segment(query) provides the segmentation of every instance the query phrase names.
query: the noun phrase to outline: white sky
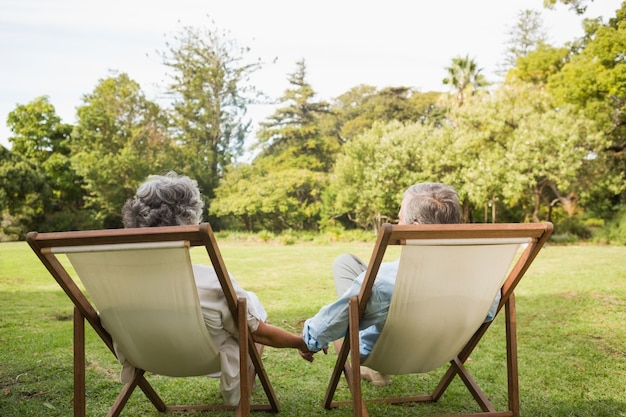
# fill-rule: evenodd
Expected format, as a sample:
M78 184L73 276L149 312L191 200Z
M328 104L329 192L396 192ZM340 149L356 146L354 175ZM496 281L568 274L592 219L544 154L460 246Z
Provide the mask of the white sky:
M321 99L331 99L360 84L369 84L377 87L408 86L424 91L446 91L441 81L453 57L467 54L475 60L489 79L495 80L494 72L502 61L508 29L515 24L519 10L532 9L540 11L551 43L559 46L582 35L581 19L561 4L553 11L543 9L543 0L319 0L313 1L269 0L0 0L0 144L9 147L6 117L19 104L25 104L42 95L47 95L64 122L75 124L75 110L84 94L91 93L99 81L111 75L111 70L126 73L141 85L148 98L158 102L167 80L167 70L157 52L166 50L165 43L184 26L207 27L213 19L218 29L228 31L230 37L251 48L250 58L258 57L268 64L255 74L256 86L275 99L288 87L287 76L294 71L298 60L305 59L310 83ZM622 0L594 0L584 17L613 17ZM249 110L256 122L271 114L273 107L258 106Z

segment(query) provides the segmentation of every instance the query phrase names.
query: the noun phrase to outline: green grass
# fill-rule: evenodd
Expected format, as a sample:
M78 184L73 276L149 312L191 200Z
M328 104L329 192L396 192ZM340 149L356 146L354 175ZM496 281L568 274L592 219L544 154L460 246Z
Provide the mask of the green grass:
M521 411L525 417L590 416L626 416L626 247L606 246L551 246L544 249L518 288L517 295ZM67 416L72 414L72 305L24 242L0 244L0 417ZM335 297L330 267L335 255L349 251L368 259L372 244L362 243L297 244L286 246L272 244L235 242L227 240L220 245L227 266L243 287L256 292L269 312L271 322L298 334L304 320ZM336 354L319 355L313 364L302 361L296 351L267 348L264 353L264 360L285 416L351 416L349 407L327 411L321 405ZM121 388L118 378L119 366L92 330L87 331L87 408L89 416L104 415ZM468 368L498 408L506 406L506 374L502 319L498 318L472 356ZM371 415L399 416L480 411L457 377L439 403L396 406L369 405ZM220 402L217 380L205 378L167 378L151 375L149 379L167 403ZM364 384L365 396L372 398L382 394L400 395L415 390L426 391L433 387L441 370L430 374L394 377L391 387L375 388ZM132 395L123 416L160 416L139 390ZM337 396L347 400L347 390L343 381ZM194 262L205 262L202 252L193 251ZM231 416L230 412L218 413L189 413L193 415ZM258 387L254 393L254 400L263 400L262 390Z

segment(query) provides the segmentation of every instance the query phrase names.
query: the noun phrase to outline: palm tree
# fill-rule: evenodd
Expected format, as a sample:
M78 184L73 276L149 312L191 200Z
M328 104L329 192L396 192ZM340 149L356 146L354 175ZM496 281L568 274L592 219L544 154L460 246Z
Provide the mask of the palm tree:
M459 56L452 59L452 65L445 68L449 76L443 79L444 84L449 85L455 90L459 106L463 105L466 95L472 95L478 89L488 86L489 83L481 72L482 70L477 64L474 59L470 59L468 55L464 57Z

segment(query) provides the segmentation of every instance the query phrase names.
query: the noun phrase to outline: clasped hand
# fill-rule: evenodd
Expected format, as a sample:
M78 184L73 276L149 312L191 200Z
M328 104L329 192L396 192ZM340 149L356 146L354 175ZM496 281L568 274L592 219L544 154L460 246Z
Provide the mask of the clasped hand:
M308 350L304 351L299 349L299 353L302 358L307 361L312 362L314 359L315 352ZM328 346L325 346L322 350L324 354L327 354L328 350Z

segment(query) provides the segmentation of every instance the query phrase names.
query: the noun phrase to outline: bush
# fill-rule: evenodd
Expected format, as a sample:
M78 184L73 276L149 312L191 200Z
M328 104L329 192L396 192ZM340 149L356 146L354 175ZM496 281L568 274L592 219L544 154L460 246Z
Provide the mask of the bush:
M582 239L588 239L592 237L592 231L580 218L576 217L568 217L559 221L555 225L555 235L568 235L575 238Z
M595 234L595 240L601 243L607 243L619 245L626 245L626 209L622 209L615 217L606 223L606 225Z

